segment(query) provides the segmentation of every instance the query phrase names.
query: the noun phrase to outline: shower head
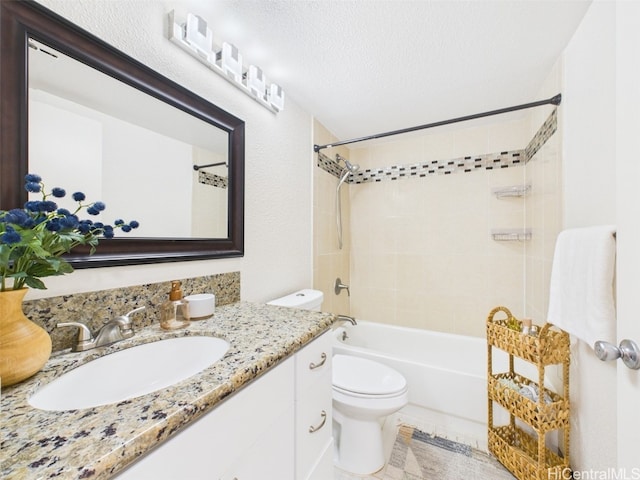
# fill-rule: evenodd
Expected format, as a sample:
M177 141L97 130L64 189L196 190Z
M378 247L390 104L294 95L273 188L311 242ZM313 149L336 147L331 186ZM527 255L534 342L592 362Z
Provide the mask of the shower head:
M352 164L347 160L343 158L341 159L345 162L345 166L342 171L338 185L338 189L341 186L344 181L348 178L350 174L354 174L358 171L360 167L356 164Z
M359 170L360 166L357 164L352 164L346 159L344 159L345 164L350 173L355 173Z
M347 159L337 154L336 156L336 160L337 162L341 161L345 164L345 168L347 169L349 173L355 173L359 170L360 166L356 164L353 164Z

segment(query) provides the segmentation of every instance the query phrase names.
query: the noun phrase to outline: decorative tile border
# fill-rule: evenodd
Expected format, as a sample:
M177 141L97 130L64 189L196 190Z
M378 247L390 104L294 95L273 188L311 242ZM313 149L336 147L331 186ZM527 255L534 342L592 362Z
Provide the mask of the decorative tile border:
M374 181L379 182L385 180L396 180L405 177L424 177L432 175L445 175L463 172L470 172L479 169L488 170L506 168L524 163L524 150L518 150L485 155L461 157L451 160L439 160L401 166L394 166L378 169L369 169L350 175L349 182L357 184Z
M228 188L228 178L202 171L199 171L198 174L199 174L198 179L199 183L221 188Z
M321 151L318 154L317 166L321 168L336 177L339 178L341 174L343 168L337 162L337 161L332 159L325 155ZM347 178L347 182L351 181Z
M527 161L533 158L538 151L557 130L557 110L555 107L552 112L531 140L525 150Z
M357 184L413 177L425 177L435 175L446 175L456 173L466 173L478 170L489 170L506 168L525 165L557 130L557 108L550 115L538 131L525 149L462 157L446 160L438 160L423 162L407 165L396 165L375 169L367 169L349 175L347 183ZM319 152L316 165L339 179L343 168L338 162Z
M44 328L52 336L53 352L71 347L78 332L71 328L57 329L56 324L61 322L78 321L86 324L92 332L97 331L105 321L115 318L141 306L146 306L146 309L132 317L135 328L152 325L158 321L160 315L159 307L168 297L171 281L157 283L47 298L23 302L23 311L28 318ZM216 305L219 306L240 301L240 271L178 280L182 281L182 288L184 296L199 293L214 293L216 297Z
M407 177L425 177L435 175L444 175L474 171L479 169L488 170L499 169L522 165L526 163L525 156L525 150L515 150L489 154L462 157L450 160L437 160L407 165L397 165L375 169L367 169L349 175L347 182L353 184L358 184L372 182L380 182L386 180L396 180ZM338 178L343 169L337 163L319 152L317 166Z

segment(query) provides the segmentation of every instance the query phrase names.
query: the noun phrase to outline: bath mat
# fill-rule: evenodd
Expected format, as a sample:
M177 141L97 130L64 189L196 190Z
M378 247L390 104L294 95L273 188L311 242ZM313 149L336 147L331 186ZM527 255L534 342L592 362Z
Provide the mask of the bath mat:
M380 478L384 480L429 480L433 479L444 480L511 480L515 478L495 459L489 455L465 445L439 437L430 435L409 426L401 426L398 433L389 461Z

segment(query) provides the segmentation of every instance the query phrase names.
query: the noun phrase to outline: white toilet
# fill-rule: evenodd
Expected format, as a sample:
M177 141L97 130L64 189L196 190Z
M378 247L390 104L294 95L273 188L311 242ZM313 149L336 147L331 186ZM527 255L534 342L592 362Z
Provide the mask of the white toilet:
M347 472L362 475L371 474L381 469L385 463L383 448L381 424L385 417L399 410L408 403L408 389L406 379L398 372L383 364L355 356L337 354L332 356L333 411L334 437L336 449L334 464ZM268 302L268 304L309 310L320 311L323 298L323 292L310 289L304 289Z
M323 300L323 294L321 291L310 289L304 289L292 293L283 297L278 298L268 302L267 303L271 305L276 305L307 310L320 311Z
M350 355L336 354L333 357L333 405L334 437L336 444L335 465L345 471L360 475L372 474L383 468L385 461L382 437L382 423L385 417L403 408L408 402L408 388L406 380L400 373L385 365L371 360Z

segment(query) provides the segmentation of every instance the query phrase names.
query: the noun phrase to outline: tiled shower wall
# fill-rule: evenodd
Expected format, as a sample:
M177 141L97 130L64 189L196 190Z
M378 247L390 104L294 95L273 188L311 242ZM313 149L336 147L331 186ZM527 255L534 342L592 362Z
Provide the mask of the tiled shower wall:
M343 237L343 250L338 249L336 222L336 189L338 181L336 177L319 168L313 167L314 180L313 213L313 250L314 254L313 279L313 287L324 292L324 299L322 307L323 311L346 315L350 314L350 305L349 298L344 290L338 296L334 292L335 279L339 277L343 283L349 285L351 281L350 274L350 213L349 184L344 184L341 190ZM319 123L314 120L314 143L319 144L326 144L338 140ZM349 159L349 150L344 147L330 149L334 160L336 152L345 158Z
M545 165L553 146L531 141L552 110L548 108L537 116L503 123L408 135L373 146L351 148L350 160L361 165L360 175L355 175L349 188L351 224L344 229L350 235L351 313L360 319L467 335L483 336L487 312L496 305L507 305L518 316L537 314L546 309L546 296L543 292L548 280L539 264L548 262L549 244L557 234L556 230L545 232L545 225L559 209L559 198L549 194L548 180L536 165ZM497 229L525 229L532 229L532 242L498 242L492 239L491 232ZM526 184L532 181L538 182L527 197L497 198L491 191L496 188ZM329 175L326 191L334 190L338 179ZM527 154L534 155L535 165L524 167ZM336 157L333 148L322 151L328 157ZM335 239L335 228L322 229ZM335 222L335 213L327 212L330 221ZM547 175L552 175L552 167L546 166ZM545 141L551 133L550 129L544 136ZM314 143L331 143L331 139Z
M483 168L467 172L352 186L352 312L357 318L411 327L476 336L484 336L486 315L495 305L505 305L517 311L523 310L524 272L524 242L495 242L490 233L494 228L521 228L525 226L523 199L498 199L492 193L492 188L523 184L525 180L522 165L505 168L488 170ZM365 167L461 158L497 152L522 149L528 141L525 121L516 121L507 124L461 128L440 133L429 132L375 146L351 149L351 159Z
M525 169L527 181L533 187L526 199L526 221L534 233L530 242L526 243L526 308L527 316L532 317L536 323L543 324L546 320L546 314L548 309L550 276L556 239L562 228L563 223L562 166L562 106L558 111L557 130L529 161ZM545 82L537 98L545 98L546 94L553 95L562 89L562 70L559 63L554 66ZM549 108L532 109L529 116L530 120L529 133L531 136L544 121L549 112Z

